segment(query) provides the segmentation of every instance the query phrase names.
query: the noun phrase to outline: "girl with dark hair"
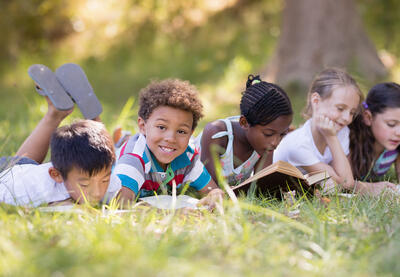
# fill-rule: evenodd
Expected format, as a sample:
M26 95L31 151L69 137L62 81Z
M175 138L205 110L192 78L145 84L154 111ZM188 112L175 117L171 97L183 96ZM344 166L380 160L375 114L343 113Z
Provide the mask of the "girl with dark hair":
M284 135L288 133L290 125L292 121L293 113L291 103L286 93L279 86L261 80L259 76L249 75L246 84L246 89L243 93L240 103L240 107L241 115L215 121L207 124L202 134L197 138L195 143L200 146L201 152L201 158L212 178L217 182L214 160L212 156L214 150L218 155L222 168L222 173L229 185L233 186L247 179L251 174L255 168L260 169L269 165L272 163L272 154Z
M400 85L393 83L382 83L374 86L369 92L366 99L362 104L362 111L354 120L350 126L350 158L355 179L370 182L379 181L394 163L396 171L398 177L400 173L400 158L399 154L400 136ZM379 194L387 187L394 188L394 184L387 182L366 183L362 182L358 182L359 190L372 194Z
M288 162L306 172L310 172L324 170L328 172L334 182L327 182L330 189L337 184L342 185L346 188L353 189L354 181L350 164L347 157L349 153L349 129L347 126L352 122L353 118L357 111L362 98L362 94L357 84L353 78L345 72L339 69L333 68L328 68L319 73L312 82L308 95L308 104L305 110L305 116L310 119L301 127L297 129L284 138L274 154L274 162L280 160Z

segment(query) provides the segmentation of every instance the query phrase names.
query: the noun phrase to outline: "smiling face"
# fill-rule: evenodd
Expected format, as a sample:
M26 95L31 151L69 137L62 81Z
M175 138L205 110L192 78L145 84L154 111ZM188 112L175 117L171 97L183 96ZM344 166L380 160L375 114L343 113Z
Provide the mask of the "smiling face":
M313 109L313 115L317 115L321 114L326 116L334 122L336 127L336 131L340 130L351 123L356 112L360 101L360 97L356 91L351 87L342 87L335 87L332 92L330 96L324 99L317 93L313 93L311 97L311 101Z
M373 116L371 114L368 110L364 113L364 121L367 125L371 127L371 130L375 138L375 148L379 153L385 149L389 150L393 150L397 148L400 144L400 108L386 108L383 113L378 113Z
M193 132L192 128L193 124L193 114L190 112L168 106L160 106L155 108L147 120L145 120L140 117L139 116L138 123L141 133L146 137L146 143L148 147L157 160L161 167L165 170L168 164L172 162L173 160L184 152L188 146L189 140Z
M246 130L246 137L249 143L260 156L264 155L266 153L272 153L276 148L284 136L288 133L289 127L292 121L292 115L282 115L277 118L268 124L264 125L255 125L250 127L243 122L244 117L241 118L241 124Z

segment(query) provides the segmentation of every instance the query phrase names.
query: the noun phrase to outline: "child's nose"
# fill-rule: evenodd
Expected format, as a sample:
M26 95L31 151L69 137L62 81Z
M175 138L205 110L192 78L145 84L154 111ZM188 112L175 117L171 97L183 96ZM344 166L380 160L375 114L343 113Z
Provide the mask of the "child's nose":
M395 135L398 136L400 136L400 126L398 126L395 131Z
M99 201L103 198L104 194L103 190L102 190L100 185L96 184L95 185L94 183L93 188L91 192L91 200L98 202Z
M350 123L352 119L352 116L350 112L348 111L343 113L343 118L347 124L351 124Z
M170 132L166 132L165 140L166 139L168 141L175 141L176 137L176 133L173 131L168 131Z
M275 150L278 145L281 139L280 135L275 135L272 139L270 143L271 147L272 146Z

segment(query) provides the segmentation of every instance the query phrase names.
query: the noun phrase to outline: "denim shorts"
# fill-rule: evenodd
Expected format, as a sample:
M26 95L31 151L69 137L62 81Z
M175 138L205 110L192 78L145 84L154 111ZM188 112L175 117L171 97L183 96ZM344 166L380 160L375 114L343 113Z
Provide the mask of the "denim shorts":
M0 158L0 172L1 172L6 169L12 167L13 165L32 164L36 165L40 164L31 159L26 157L12 156L6 156Z

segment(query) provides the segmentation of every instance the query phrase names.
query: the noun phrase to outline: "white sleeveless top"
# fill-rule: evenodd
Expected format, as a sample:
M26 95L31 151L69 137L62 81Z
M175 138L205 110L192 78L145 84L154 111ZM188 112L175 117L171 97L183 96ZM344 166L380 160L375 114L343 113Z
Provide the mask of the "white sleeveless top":
M227 147L225 153L220 156L220 162L222 169L222 173L225 178L230 186L234 186L242 182L251 176L253 170L256 163L260 157L255 150L250 157L246 161L234 169L233 154L233 144L234 138L233 134L232 121L237 121L241 116L233 116L225 119L219 119L225 123L227 130L219 132L215 134L211 137L213 139L220 138L224 136L228 136L228 140ZM195 144L197 149L201 152L200 144L202 133L195 139Z

